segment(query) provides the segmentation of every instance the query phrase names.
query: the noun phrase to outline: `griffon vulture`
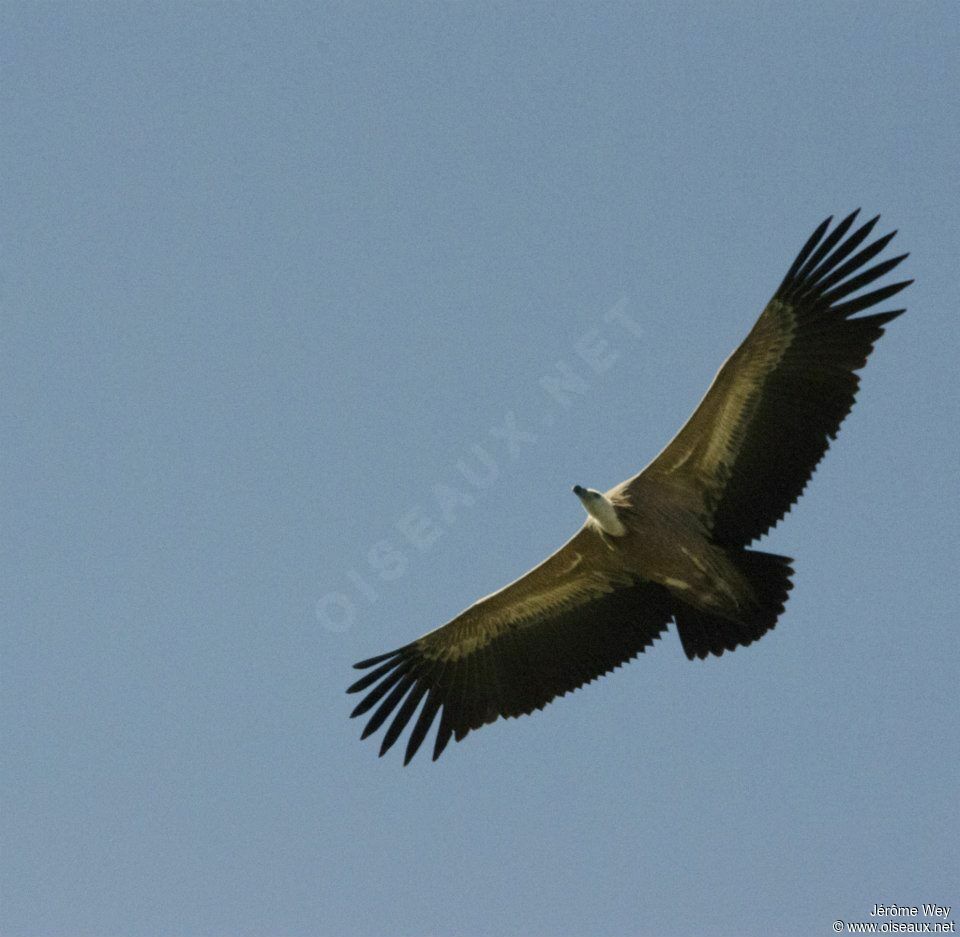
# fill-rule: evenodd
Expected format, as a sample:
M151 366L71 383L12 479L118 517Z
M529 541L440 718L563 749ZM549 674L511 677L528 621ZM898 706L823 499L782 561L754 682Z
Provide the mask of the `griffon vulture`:
M896 231L861 248L876 224L876 217L850 234L857 211L830 230L830 217L809 238L746 339L723 364L696 410L666 448L639 474L604 493L575 485L573 490L588 513L584 525L564 546L517 581L476 602L447 624L398 649L354 665L371 671L348 688L350 693L367 691L352 716L374 710L363 732L364 739L393 716L382 741L381 756L394 744L422 704L407 741L405 763L410 762L439 714L433 754L436 760L449 742L499 718L525 715L627 662L652 644L674 620L686 656L700 659L750 644L775 626L791 587L791 558L746 548L780 521L798 498L855 400L860 371L885 325L902 313L903 309L853 316L896 295L912 281L897 282L851 297L898 266L906 254L867 266L889 243Z

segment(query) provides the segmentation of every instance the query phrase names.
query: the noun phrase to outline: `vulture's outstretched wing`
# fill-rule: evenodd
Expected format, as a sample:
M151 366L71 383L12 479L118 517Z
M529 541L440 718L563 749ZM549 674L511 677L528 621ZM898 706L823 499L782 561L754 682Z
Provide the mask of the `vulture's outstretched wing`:
M405 764L411 761L439 713L433 758L437 759L453 736L459 742L468 732L501 717L515 717L538 710L554 699L618 667L645 649L666 629L671 617L669 592L656 584L637 581L610 564L601 537L584 527L563 548L516 582L473 605L449 623L399 649L355 664L358 669L375 668L351 686L347 692L368 691L351 716L361 715L376 707L362 734L365 739L393 716L381 743L381 756L392 746L422 704L406 745Z
M810 237L747 338L722 366L701 403L679 433L640 475L691 494L717 544L744 546L774 527L797 500L853 404L859 381L856 371L863 367L885 324L902 313L903 309L850 318L898 293L913 280L893 283L854 298L850 296L894 269L908 254L904 254L863 269L893 239L894 231L856 252L875 226L876 217L845 238L856 217L856 211L827 234L832 218L825 220ZM632 480L617 488L630 490Z

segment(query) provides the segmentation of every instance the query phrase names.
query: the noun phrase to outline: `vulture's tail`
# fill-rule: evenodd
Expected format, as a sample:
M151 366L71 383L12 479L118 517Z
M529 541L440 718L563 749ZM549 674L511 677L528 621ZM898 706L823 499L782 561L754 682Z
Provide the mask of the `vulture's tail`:
M720 655L726 650L733 650L740 645L748 645L773 628L784 607L788 593L792 586L790 578L793 572L790 558L758 551L741 550L727 554L750 584L755 600L734 619L722 617L677 600L674 616L681 641L688 658L706 658L708 654Z

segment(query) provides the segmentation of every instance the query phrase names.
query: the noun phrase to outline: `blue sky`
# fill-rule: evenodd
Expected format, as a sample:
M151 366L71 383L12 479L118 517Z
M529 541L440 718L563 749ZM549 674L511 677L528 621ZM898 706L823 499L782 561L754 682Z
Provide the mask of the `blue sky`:
M6 937L195 937L830 934L834 920L866 920L874 902L958 904L957 384L960 25L954 4L134 4L4 4L1 8L3 217L0 412L2 423L2 934ZM583 521L572 483L605 489L644 466L685 420L723 359L743 337L815 224L860 205L909 252L907 307L870 358L858 404L799 506L763 545L796 558L795 588L777 629L754 646L705 662L687 662L673 631L633 664L528 719L490 725L433 762L383 758L349 718L352 662L407 642L523 572L565 540ZM592 367L590 349L606 341L603 368Z

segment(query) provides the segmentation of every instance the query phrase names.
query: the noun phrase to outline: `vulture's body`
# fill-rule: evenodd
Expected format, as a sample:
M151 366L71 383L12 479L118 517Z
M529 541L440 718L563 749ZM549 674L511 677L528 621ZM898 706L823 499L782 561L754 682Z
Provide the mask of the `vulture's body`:
M449 742L497 718L527 714L643 652L674 620L687 657L702 658L751 643L775 626L791 587L791 559L746 548L779 521L796 501L853 403L861 369L885 325L904 310L853 316L893 296L912 281L903 281L850 297L893 269L906 255L867 266L891 240L892 233L861 249L877 218L850 234L856 212L828 233L830 218L811 236L745 341L726 361L693 415L665 449L641 473L604 493L574 487L589 515L585 524L562 548L517 581L475 603L445 625L398 649L355 665L371 671L349 688L349 692L368 691L352 715L375 709L363 733L365 738L392 716L379 753L389 749L420 708L408 740L405 760L412 758L439 714L433 757L437 758Z

